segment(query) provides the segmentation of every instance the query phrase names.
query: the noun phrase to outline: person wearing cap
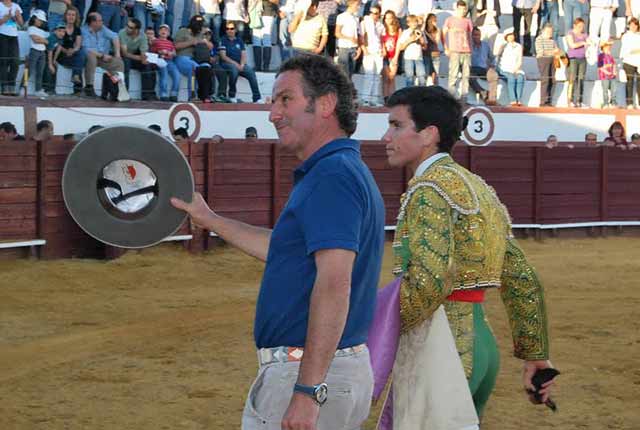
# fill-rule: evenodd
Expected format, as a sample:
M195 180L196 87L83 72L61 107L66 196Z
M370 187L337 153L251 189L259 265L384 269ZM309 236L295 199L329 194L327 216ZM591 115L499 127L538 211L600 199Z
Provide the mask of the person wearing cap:
M391 394L382 410L392 407L393 425L378 429L459 430L477 428L476 414L481 417L495 384L499 366L499 353L495 338L484 315L485 293L490 290L499 290L510 323L515 357L523 361L522 385L528 390L533 389L532 376L539 370L553 367L549 359L549 342L543 285L513 235L509 213L492 188L481 178L454 161L451 153L466 124L461 104L440 86L402 88L388 98L388 129L381 140L386 146L387 162L393 168L401 168L413 174L401 199L393 244L395 281L378 294L379 300L390 288L390 295L378 301L378 310L384 310L385 303L397 303L389 310L395 317L395 329L386 333L399 335L397 347L388 349L384 358L372 348L374 370L383 369L380 362L394 358ZM552 380L541 392L543 402L550 396ZM384 374L376 373L377 386L384 388ZM370 346L378 341L375 330L369 336ZM377 310L373 330L377 327L380 314Z
M42 98L47 97L47 93L43 89L43 74L47 59L46 46L48 43L49 32L43 30L48 18L43 10L35 9L29 21L28 33L31 39L31 47L29 55L29 62L28 69L30 74L33 78L35 92L34 95Z
M601 43L601 51L598 55L598 75L602 88L602 108L617 106L616 98L617 84L616 62L611 52L611 48L613 44L613 40L606 40Z
M18 38L18 26L22 26L24 22L22 15L22 10L20 6L10 0L2 0L0 3L0 84L2 95L16 96L15 84L18 68L19 53Z
M516 42L515 32L513 28L505 29L504 37L506 42L502 47L499 55L498 70L499 75L507 81L509 101L511 106L521 106L525 81L525 75L522 69L523 53L522 45Z
M47 46L47 65L43 77L43 88L48 92L54 94L56 86L57 60L59 58L61 50L61 44L65 35L65 24L61 22L54 28L50 31Z
M163 101L177 101L177 97L179 89L180 78L180 74L174 60L176 53L175 45L169 38L171 30L169 24L162 24L159 28L158 37L154 39L150 47L150 51L157 54L167 64L163 65L158 65L160 99ZM167 79L170 74L172 86L169 94L167 88Z

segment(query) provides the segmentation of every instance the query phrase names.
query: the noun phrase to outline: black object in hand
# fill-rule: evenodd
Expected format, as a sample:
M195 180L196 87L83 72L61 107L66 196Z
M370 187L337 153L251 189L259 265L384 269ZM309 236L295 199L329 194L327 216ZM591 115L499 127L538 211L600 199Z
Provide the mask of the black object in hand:
M561 373L558 370L553 368L547 368L545 369L538 369L532 378L532 383L535 387L535 391L529 390L529 392L538 403L542 403L542 396L539 392L542 388L543 384L551 380L555 377ZM557 409L555 402L549 397L545 403L545 405L550 409L555 412Z

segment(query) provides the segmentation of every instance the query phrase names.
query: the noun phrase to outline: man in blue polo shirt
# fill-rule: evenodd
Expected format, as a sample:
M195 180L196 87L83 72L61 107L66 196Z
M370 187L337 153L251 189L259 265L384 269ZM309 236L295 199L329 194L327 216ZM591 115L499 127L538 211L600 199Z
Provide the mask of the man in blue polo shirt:
M261 97L255 71L247 63L247 59L246 48L241 37L236 35L236 26L234 22L228 21L225 26L225 35L221 38L219 46L217 48L220 55L222 67L229 72L229 96L234 102L236 95L236 85L238 76L242 76L248 80L251 88L253 102L259 102Z
M359 427L368 416L373 385L373 380L366 340L374 309L384 243L384 208L381 195L369 170L361 159L358 142L348 138L356 129L357 114L352 83L329 59L319 56L299 56L282 64L274 86L270 120L275 126L282 146L295 154L303 163L294 171L294 188L273 230L250 226L215 214L206 204L201 195L195 194L190 204L172 198L174 206L188 212L195 224L215 232L229 243L266 262L257 305L254 332L260 367L258 375L250 390L243 415L242 429L286 429L351 430Z

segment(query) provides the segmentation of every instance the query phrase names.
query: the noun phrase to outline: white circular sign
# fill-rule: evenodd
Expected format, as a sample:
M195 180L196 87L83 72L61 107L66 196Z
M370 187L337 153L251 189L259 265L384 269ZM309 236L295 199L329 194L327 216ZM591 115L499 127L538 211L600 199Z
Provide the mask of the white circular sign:
M191 141L197 141L201 128L200 116L197 107L191 104L184 103L182 104L175 105L170 114L169 119L169 128L173 136L176 129L185 128Z
M484 107L476 107L469 108L464 114L468 120L467 126L463 133L463 138L467 144L474 146L486 146L490 144L495 131L495 125L491 111Z

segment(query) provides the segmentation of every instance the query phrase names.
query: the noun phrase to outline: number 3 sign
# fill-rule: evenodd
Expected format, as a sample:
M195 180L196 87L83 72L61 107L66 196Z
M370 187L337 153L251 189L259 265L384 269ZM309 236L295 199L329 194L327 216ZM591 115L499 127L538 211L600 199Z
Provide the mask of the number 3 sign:
M201 123L198 109L190 104L184 103L175 105L171 111L169 117L169 129L172 135L173 135L176 129L181 128L186 128L190 141L195 141L198 139L201 128Z
M492 116L492 112L488 109L483 107L472 107L463 114L468 118L468 123L466 128L463 133L463 140L468 144L474 146L486 146L490 144L495 131L495 124Z

